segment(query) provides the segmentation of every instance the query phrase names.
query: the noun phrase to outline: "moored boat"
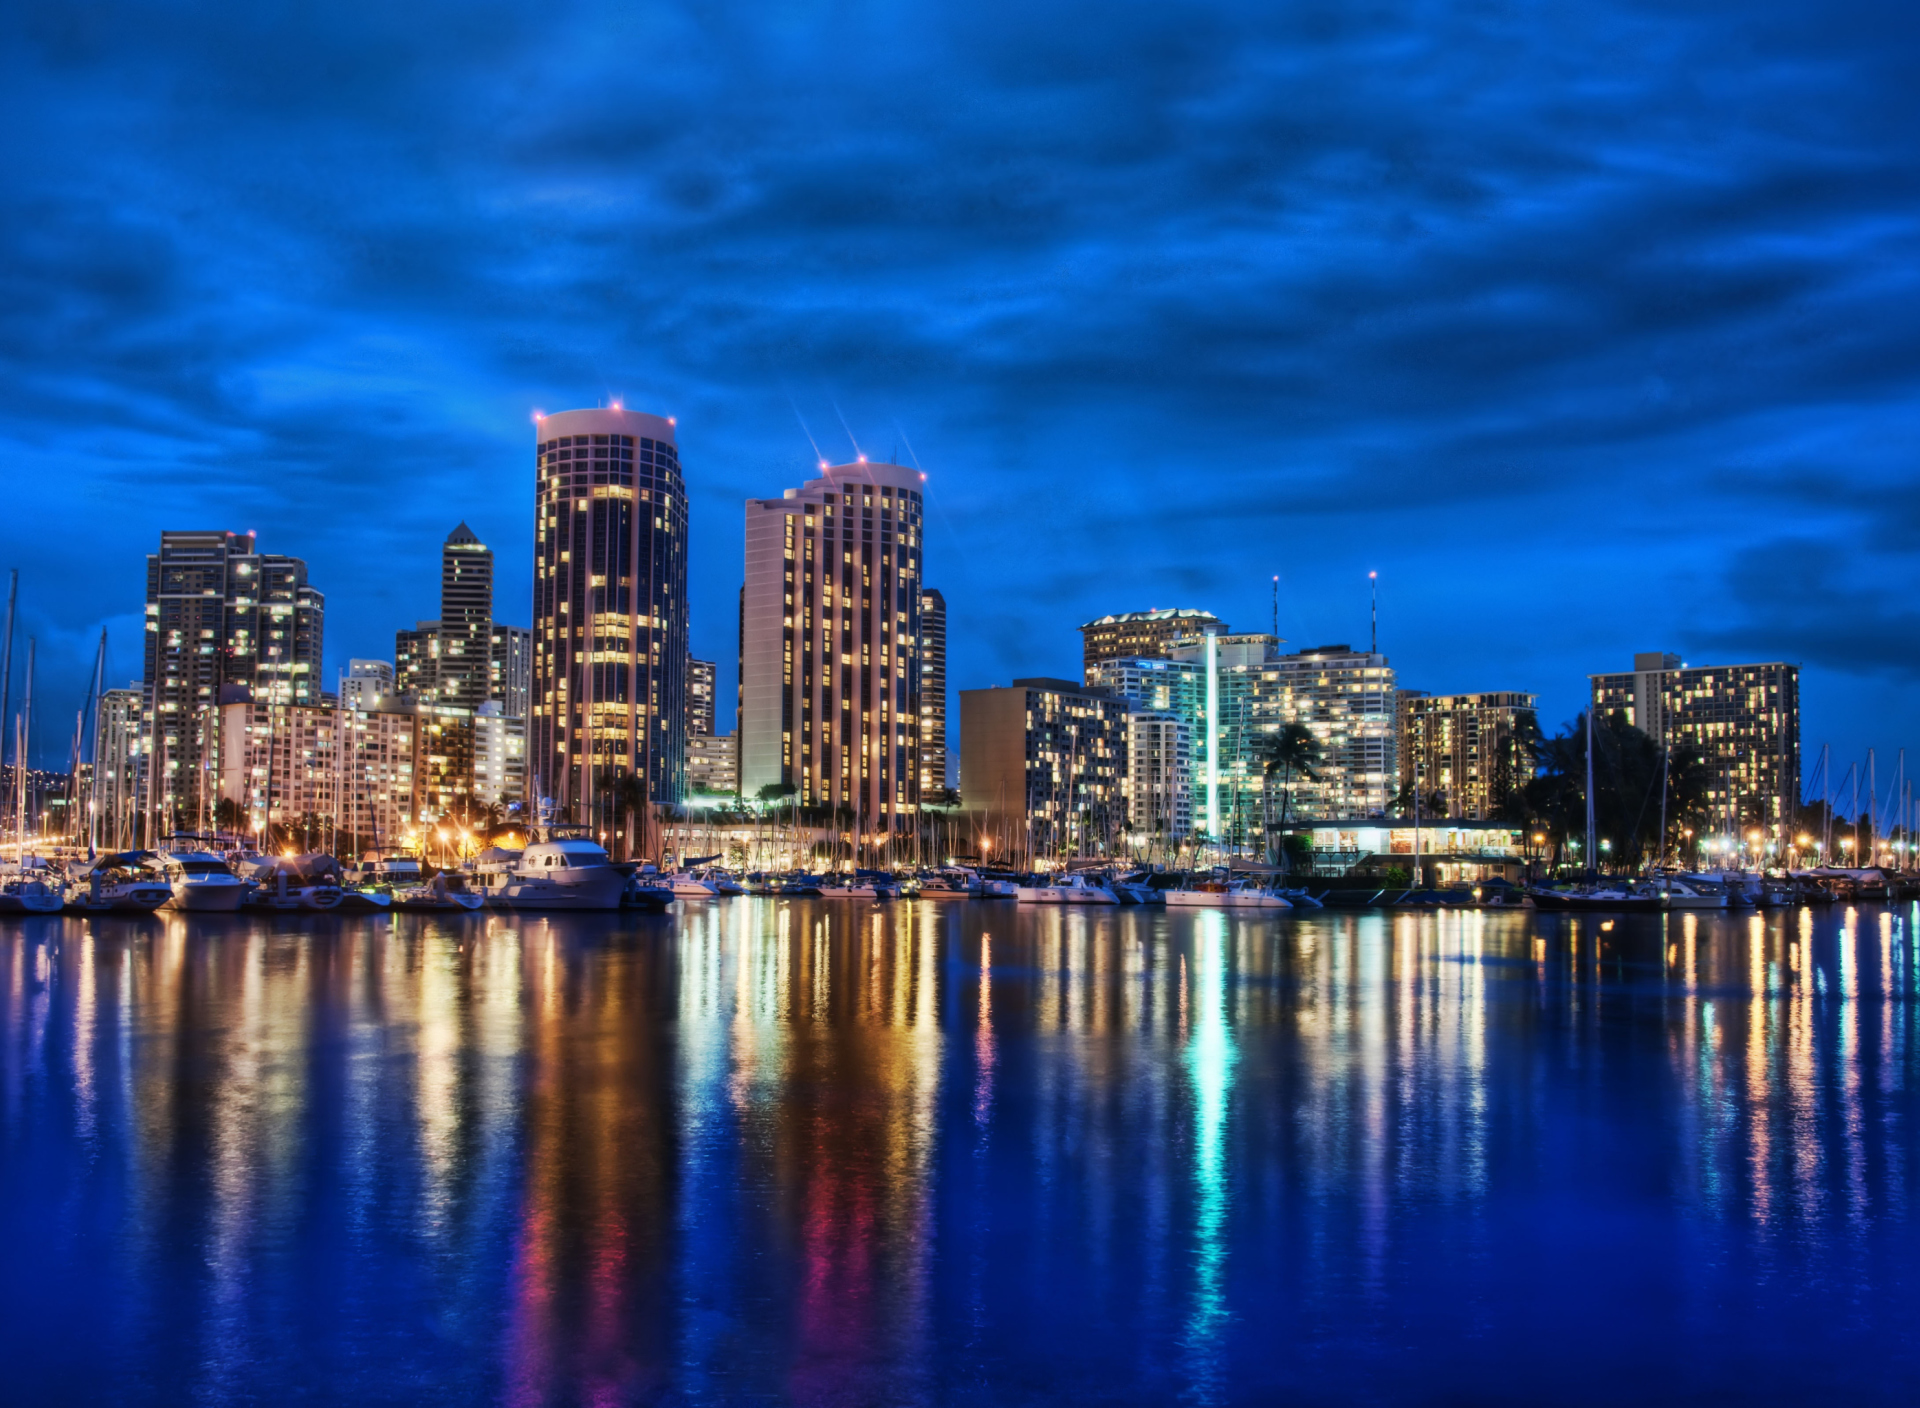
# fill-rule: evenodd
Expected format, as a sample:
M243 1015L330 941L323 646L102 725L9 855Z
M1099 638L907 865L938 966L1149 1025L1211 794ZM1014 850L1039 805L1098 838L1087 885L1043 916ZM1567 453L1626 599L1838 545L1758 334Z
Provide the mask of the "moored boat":
M94 914L150 914L172 899L172 890L162 876L151 868L144 853L132 851L100 855L70 875L64 893L64 908L71 913Z
M529 844L518 858L498 872L502 883L485 893L488 904L513 910L617 911L630 881L627 872L614 864L602 846L583 836L562 836Z
M1294 907L1287 898L1276 891L1259 886L1250 880L1214 877L1167 892L1166 904L1171 908L1257 909L1285 910Z
M209 850L192 849L177 840L156 854L158 866L171 891L168 907L181 911L230 913L238 911L249 896L252 886L235 874L221 855Z
M1081 874L1069 873L1055 876L1033 885L1017 887L1016 900L1021 903L1072 905L1118 905L1120 901L1113 891Z

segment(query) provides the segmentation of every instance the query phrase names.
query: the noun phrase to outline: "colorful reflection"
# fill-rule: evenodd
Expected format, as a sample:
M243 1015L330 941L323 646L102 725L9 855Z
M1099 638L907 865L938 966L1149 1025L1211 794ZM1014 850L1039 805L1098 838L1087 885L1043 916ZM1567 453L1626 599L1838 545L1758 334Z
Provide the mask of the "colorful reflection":
M366 1401L926 1403L1475 1399L1493 1362L1514 1401L1743 1397L1906 1402L1915 1381L1898 1348L1919 1304L1910 1285L1918 952L1912 909L1862 908L1618 920L1476 912L1267 916L741 899L690 904L666 918L24 920L0 924L0 1323L16 1401Z

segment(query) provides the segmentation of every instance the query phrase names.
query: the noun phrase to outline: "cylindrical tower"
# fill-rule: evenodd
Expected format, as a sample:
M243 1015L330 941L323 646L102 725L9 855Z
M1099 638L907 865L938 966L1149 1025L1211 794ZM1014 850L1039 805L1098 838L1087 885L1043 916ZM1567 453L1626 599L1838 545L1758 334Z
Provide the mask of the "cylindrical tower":
M618 409L568 411L537 419L537 496L534 597L533 697L527 749L529 797L550 800L563 818L611 831L634 796L624 779L644 776L647 800L677 803L684 791L684 710L687 649L687 506L671 419Z

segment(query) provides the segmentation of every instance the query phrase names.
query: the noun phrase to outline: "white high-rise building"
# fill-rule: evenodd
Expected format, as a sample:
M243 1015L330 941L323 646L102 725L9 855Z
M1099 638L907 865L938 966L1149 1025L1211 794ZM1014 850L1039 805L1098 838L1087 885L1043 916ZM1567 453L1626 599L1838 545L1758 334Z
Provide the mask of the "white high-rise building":
M1130 713L1126 720L1126 777L1124 785L1130 830L1138 843L1179 842L1193 830L1192 761L1192 729L1185 715L1169 710L1142 710Z
M742 606L741 687L741 793L751 798L770 785L792 789L802 803L848 806L876 830L916 811L920 800L922 672L922 473L898 465L864 462L822 467L820 476L776 499L748 500L746 507L746 578Z

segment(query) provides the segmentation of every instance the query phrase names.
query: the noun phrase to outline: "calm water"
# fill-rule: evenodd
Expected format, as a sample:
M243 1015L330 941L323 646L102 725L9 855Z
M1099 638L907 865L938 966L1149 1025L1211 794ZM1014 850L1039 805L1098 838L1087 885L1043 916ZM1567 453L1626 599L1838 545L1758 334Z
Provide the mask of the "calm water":
M1912 1402L1920 1395L1920 1260L1915 1257L1917 915L1881 909L1618 921L1494 914L1267 917L1022 911L1007 903L869 906L737 899L663 918L17 921L0 928L0 1363L7 1402L1015 1403Z

